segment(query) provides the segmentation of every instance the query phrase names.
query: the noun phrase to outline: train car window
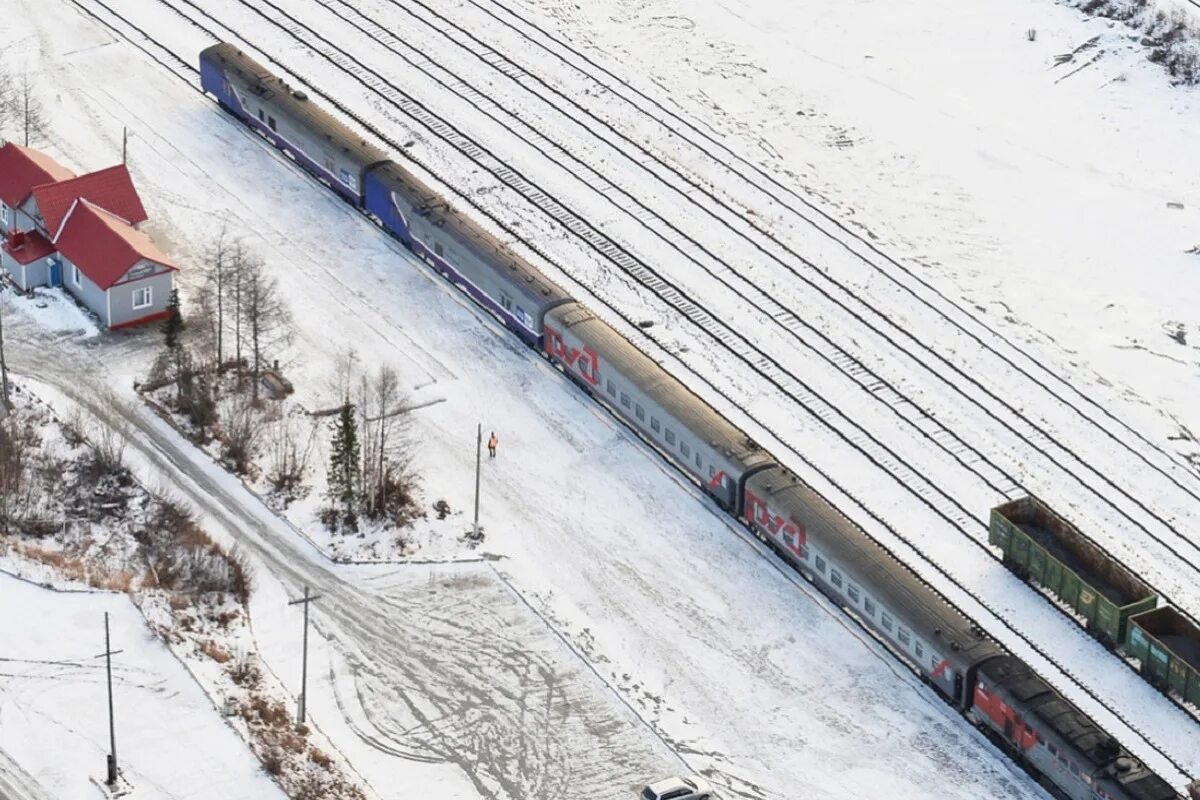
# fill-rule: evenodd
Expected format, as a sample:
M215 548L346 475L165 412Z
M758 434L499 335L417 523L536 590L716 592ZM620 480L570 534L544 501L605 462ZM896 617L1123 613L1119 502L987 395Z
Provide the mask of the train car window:
M434 245L434 249L435 255L441 257L444 253L443 247L441 243L435 241Z
M702 469L703 466L701 454L697 451L695 461L697 469ZM710 467L710 473L713 471Z
M643 407L639 404L635 404L635 414L638 420L644 420L645 415Z
M893 621L890 615L886 612L881 612L881 623L883 628L888 631L892 631L893 625Z
M911 641L909 633L907 630L901 627L897 627L897 637L900 642L905 645L908 645Z
M1060 762L1064 767L1068 767L1068 762L1065 756L1060 752L1057 757Z
M685 442L681 442L680 446L682 454L685 458L690 458L690 448Z
M708 469L708 477L711 479L715 477L715 468L710 465ZM699 454L698 457L699 460Z
M1071 772L1075 775L1080 777L1080 770L1078 766L1073 762L1069 762L1069 767Z
M1051 742L1044 742L1047 748L1051 754L1057 756L1058 751L1056 746Z
M852 584L847 583L846 589L848 597L854 602L857 603L860 598L860 594L858 588Z
M654 432L660 432L660 425L659 421L655 418L651 416L651 427Z
M276 131L276 124L275 120L273 116L268 116L268 125L272 131Z
M875 606L872 600L869 596L864 595L863 603L866 614L871 617L874 617L875 610Z
M258 117L260 121L265 121L264 111L260 108L258 111Z
M673 445L675 442L675 436L674 432L669 429L666 429L665 434L665 438L667 443Z
M834 569L830 569L830 581L835 587L841 588L843 584L842 578L839 572Z
M323 159L323 163L326 170L332 173L334 169L334 165L333 158L327 155Z
M614 385L611 380L607 380L607 391L610 396L616 397L616 390Z
M924 653L922 644L919 640L914 643L914 654L919 658L923 658Z
M824 560L821 556L817 555L815 558L815 565L818 572L823 574L825 570L826 565Z
M622 392L620 396L620 402L623 407L629 408L631 404L630 397L626 393Z
M500 298L500 302L501 306L507 310L511 311L512 307L512 302L510 297L502 292L501 291Z

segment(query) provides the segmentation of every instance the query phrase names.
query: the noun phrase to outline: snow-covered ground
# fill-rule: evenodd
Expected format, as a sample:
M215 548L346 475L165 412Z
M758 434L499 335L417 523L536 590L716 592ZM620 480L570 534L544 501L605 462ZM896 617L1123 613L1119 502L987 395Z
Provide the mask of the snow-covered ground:
M117 753L122 772L134 789L133 797L161 799L207 797L262 799L284 797L235 732L216 714L210 701L185 668L148 628L139 612L124 595L105 592L56 592L0 573L0 752L0 795L17 799L91 800L103 796L95 781L104 782L109 741L105 661L94 656L104 652L104 613L109 615L112 648L123 652L113 658L113 684Z
M58 148L67 164L97 166L116 152L121 124L134 129L132 165L171 253L196 253L218 219L251 220L300 320L337 317L337 329L306 325L300 386L313 387L346 340L401 367L412 386L437 380L452 399L421 416L429 482L462 509L469 501L473 421L495 422L505 443L485 510L489 551L509 556L496 569L459 565L473 580L422 572L361 581L371 592L352 592L324 573L309 573L340 596L322 627L331 644L333 687L367 686L394 702L326 709L326 719L345 713L352 738L368 726L369 773L376 784L396 767L386 749L426 748L457 764L480 761L476 790L549 796L545 765L561 766L606 795L615 763L668 766L662 746L631 736L599 749L598 764L572 761L603 726L567 730L567 750L539 751L521 766L453 726L471 713L456 703L447 723L414 729L399 711L398 687L410 685L372 626L354 626L351 610L365 604L380 616L414 601L413 589L480 583L489 609L501 574L596 668L602 681L694 768L715 770L720 784L743 796L862 793L874 784L865 753L873 749L899 775L897 793L976 796L1008 769L990 761L978 780L939 772L948 747L914 719L946 714L885 671L892 665L840 639L841 618L824 615L760 560L603 417L492 328L468 326L461 301L434 289L387 243L142 59L69 15L72 33L12 30L62 96ZM1160 446L1193 458L1197 445L1180 428L1195 429L1195 319L1197 216L1194 92L1173 90L1124 29L1039 0L993 6L928 0L919 9L874 3L630 3L527 4L525 10L705 129L908 264L963 308L942 311L983 337L978 317L1048 365L1044 371L992 336L987 341L1087 409L1052 377L1065 376ZM995 498L978 474L931 448L830 366L694 267L707 266L749 295L746 277L805 319L804 341L821 348L820 332L916 397L950 427L1105 541L1187 598L1195 577L1137 527L1167 538L1195 524L1194 476L1143 442L1131 446L1162 471L1130 468L1135 458L1027 380L886 281L861 243L848 252L791 207L683 145L681 135L633 113L614 93L584 82L521 37L548 41L488 0L458 2L441 9L642 142L737 207L754 210L723 230L702 206L678 199L679 179L658 165L653 179L594 136L601 123L569 119L495 74L397 5L297 2L286 7L563 193L623 243L676 275L837 404L846 417L910 459L981 521ZM733 388L754 414L949 566L957 577L1062 659L1193 771L1200 757L1195 728L1137 679L872 467L863 465L819 423L802 418L749 371L715 365L675 318L467 166L253 12L254 3L214 2L204 8L382 125L487 203L518 219L570 269L563 281L659 325L663 344L683 378ZM971 389L966 403L937 372L916 366L791 270L792 249L844 284L842 303L866 302L1019 406L1081 453L1080 463L1040 456L982 410L1022 424ZM437 68L409 51L407 64L348 23L370 30L373 16L464 73L522 120L482 118L489 105L464 103L436 87ZM636 200L672 219L737 271L690 247L682 260L665 228L641 227L558 165L610 175L626 206ZM116 4L189 58L207 39L162 4ZM120 337L95 349L109 373L129 378L146 359L138 339ZM1149 502L1168 522L1089 492L1087 463ZM953 763L975 763L975 737L949 718L934 728L953 742ZM277 573L296 532L263 522L272 534L261 554ZM510 135L531 125L578 153L536 152ZM704 592L664 592L682 557ZM813 786L809 781L837 753L848 771ZM493 721L507 732L525 730L530 721L505 708ZM594 682L576 680L579 697L607 696ZM549 648L553 663L568 670L574 656ZM601 703L596 718L630 720ZM731 689L754 700L728 708ZM423 692L455 685L425 677ZM346 234L329 243L330 220ZM800 731L781 748L780 731Z
M486 466L483 503L487 550L503 558L490 563L376 569L331 567L292 529L145 409L139 414L131 455L146 473L163 475L200 510L205 527L243 543L265 573L250 603L260 650L289 689L298 690L298 609L284 605L307 584L318 592L310 709L314 720L384 797L404 796L414 784L440 797L560 797L566 792L618 799L658 774L693 769L710 775L727 796L750 798L869 796L885 777L896 797L1040 796L1034 784L860 632L769 558L553 371L399 252L393 244L165 74L69 13L56 19L53 38L43 26L11 30L61 96L54 152L70 165L106 164L123 124L132 128L130 166L147 202L156 238L185 265L224 218L255 240L284 286L300 327L302 364L293 378L299 395L321 391L333 360L352 342L363 357L395 363L411 387L435 379L448 400L417 413L422 470L430 497L445 495L456 509L470 506L475 420L495 426L502 436L501 457ZM125 390L150 361L154 331L47 349L30 322L16 338L12 364L88 401L76 376L97 371Z

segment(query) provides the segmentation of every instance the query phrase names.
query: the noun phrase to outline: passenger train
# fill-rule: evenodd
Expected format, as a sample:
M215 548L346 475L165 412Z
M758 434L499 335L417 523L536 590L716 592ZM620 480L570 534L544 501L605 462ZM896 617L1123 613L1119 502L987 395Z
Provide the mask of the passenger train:
M591 311L495 237L452 208L448 200L233 45L220 42L200 54L202 86L227 111L375 221L554 364L700 486L722 509L734 516L847 612L1054 794L1068 800L1177 800L1181 795L1018 659L1009 653L794 474Z

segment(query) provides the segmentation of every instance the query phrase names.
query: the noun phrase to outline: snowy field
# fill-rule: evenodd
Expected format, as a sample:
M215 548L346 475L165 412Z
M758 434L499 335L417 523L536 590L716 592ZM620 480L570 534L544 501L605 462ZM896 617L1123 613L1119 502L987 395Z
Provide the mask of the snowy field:
M109 613L113 649L124 651L113 658L113 685L118 756L123 773L139 798L180 798L213 797L265 800L285 797L232 729L220 717L187 670L149 630L137 609L121 594L72 590L61 594L0 573L0 750L0 797L19 799L85 800L103 796L95 781L104 782L109 741L104 659L94 657L104 651L104 613Z
M660 340L643 342L710 398L722 387L763 422L902 529L1002 616L1033 634L1192 772L1200 766L1195 726L970 544L1006 479L1031 487L1199 612L1195 573L1153 536L1192 556L1197 481L1180 463L1197 455L1196 382L1197 210L1194 90L1172 89L1124 29L1039 0L1001 6L927 1L919 12L876 3L530 3L520 10L688 118L880 247L959 305L937 307L998 350L986 352L874 268L874 253L829 224L803 221L793 207L688 147L683 134L633 114L626 102L560 66L530 41L549 42L490 1L448 3L438 9L582 102L593 116L563 114L526 85L503 80L411 10L392 3L290 2L287 9L573 200L616 239L737 319L739 329L836 403L837 427L804 417L748 369L717 365L676 317L497 187L257 14L270 6L221 0L203 8L384 127L475 195L551 243L565 283L659 326ZM325 639L319 722L381 792L413 768L448 796L556 796L572 784L592 795L621 797L649 773L691 767L737 797L865 795L887 774L897 797L1023 795L1038 791L893 663L750 547L629 437L546 368L408 262L394 247L167 75L60 2L44 7L9 2L8 52L34 66L55 102L53 152L72 168L99 168L118 157L121 125L131 126L131 165L165 249L186 262L222 220L253 233L303 325L298 391L313 392L344 345L395 364L412 386L437 383L449 401L420 414L426 482L458 509L468 505L474 421L499 428L505 445L485 484L486 551L505 557L492 565L335 572L202 457L172 445L171 433L144 422L146 462L188 471L192 500L231 535L249 540L276 579L256 600L255 617L271 620L301 580L332 595L316 622ZM992 463L990 472L930 447L819 353L848 353L912 396ZM836 433L876 437L964 505L969 537L940 520L839 444ZM79 370L99 370L124 388L149 359L149 336L74 345L61 365L25 353L24 368L53 383ZM732 206L755 211L726 228L668 166L636 167L598 120L610 120ZM1093 409L1087 424L995 354L1001 352L1090 410L1053 379L1061 374L1147 436L1127 447L1095 431L1123 429ZM113 3L190 61L209 39L162 3ZM1006 395L1079 457L1041 455L1013 431L1037 438L1020 418L949 375L950 364ZM457 99L435 84L438 68L371 26L379 19L518 115ZM298 673L293 644L275 624L261 626L262 647L285 682ZM883 312L872 323L935 346L916 360L853 317L859 302ZM633 224L621 206L660 211L694 239L684 250L663 223ZM762 311L773 302L803 311L804 331L783 330ZM569 145L543 153L517 140L513 132ZM612 181L616 203L590 190L596 174ZM459 767L469 783L457 782L419 760ZM1045 365L1024 358L974 318L978 317ZM670 578L682 573L703 590L679 592ZM215 505L201 478L222 483L224 498ZM465 623L463 653L444 648ZM1149 504L1144 513L1103 479ZM1111 728L1143 755L1135 734ZM515 684L519 703L499 699ZM936 295L905 277L923 299ZM731 286L754 301L727 298Z

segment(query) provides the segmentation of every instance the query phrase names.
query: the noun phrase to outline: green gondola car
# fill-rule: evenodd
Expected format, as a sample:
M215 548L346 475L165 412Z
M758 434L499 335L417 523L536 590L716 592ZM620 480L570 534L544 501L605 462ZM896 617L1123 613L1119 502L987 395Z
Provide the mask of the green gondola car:
M1126 647L1127 652L1141 661L1141 671L1153 685L1170 689L1185 701L1200 707L1200 630L1174 608L1164 607L1133 616L1130 622L1129 638Z
M1105 553L1073 526L1034 498L1023 497L992 509L989 530L989 543L1001 549L1005 565L1022 577L1045 588L1086 620L1086 627L1108 646L1115 647L1125 641L1129 617L1155 608L1158 598L1142 581Z

